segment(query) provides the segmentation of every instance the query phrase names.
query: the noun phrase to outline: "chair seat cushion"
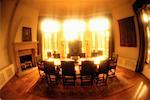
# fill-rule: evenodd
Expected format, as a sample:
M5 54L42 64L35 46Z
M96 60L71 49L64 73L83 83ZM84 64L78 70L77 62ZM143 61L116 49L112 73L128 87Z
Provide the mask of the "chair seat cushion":
M44 66L42 65L38 65L38 69L40 70L44 70Z

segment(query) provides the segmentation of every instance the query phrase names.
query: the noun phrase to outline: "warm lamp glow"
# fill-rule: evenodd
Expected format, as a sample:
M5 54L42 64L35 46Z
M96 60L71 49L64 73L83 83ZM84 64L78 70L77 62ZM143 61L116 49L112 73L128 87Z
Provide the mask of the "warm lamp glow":
M97 32L106 30L110 28L110 23L108 19L106 18L94 18L90 20L89 23L89 27L90 31L91 31L94 32L92 31Z
M84 32L86 28L86 25L84 21L76 19L72 19L64 21L63 25L63 29L65 36L66 40L74 40L78 38L78 33L80 32Z
M93 58L94 62L94 64L98 64L97 65L99 64L107 58L104 56L100 56L98 57Z
M85 22L81 20L75 19L69 19L71 20L66 20L63 24L63 28L64 32L84 32L85 30Z
M60 25L58 21L56 20L48 19L46 19L42 21L41 26L42 31L46 33L54 32L58 32L60 29Z
M110 26L110 22L108 18L102 17L98 17L90 20L89 23L85 22L88 20L81 19L75 18L77 19L68 19L64 21L64 22L60 24L61 21L53 19L48 19L50 18L44 19L41 23L41 29L43 34L42 35L42 53L43 58L50 58L53 56L50 54L54 52L52 51L56 51L61 53L61 57L65 57L69 52L69 42L71 41L78 40L82 42L82 52L86 53L86 57L90 57L90 51L92 50L96 50L96 51L100 50L102 51L102 55L108 56L109 40ZM101 63L100 62L101 58L96 58L95 60L95 64ZM59 63L60 62L57 62L57 66ZM89 44L90 40L92 42ZM90 46L91 50L87 48L89 48ZM91 31L91 35L90 33L89 31ZM60 44L62 44L62 48L61 46ZM53 59L49 59L50 61ZM63 38L62 36L63 34ZM90 29L87 29L88 28ZM61 42L62 41L64 42Z
M150 19L147 14L143 13L143 18L144 22L148 22Z

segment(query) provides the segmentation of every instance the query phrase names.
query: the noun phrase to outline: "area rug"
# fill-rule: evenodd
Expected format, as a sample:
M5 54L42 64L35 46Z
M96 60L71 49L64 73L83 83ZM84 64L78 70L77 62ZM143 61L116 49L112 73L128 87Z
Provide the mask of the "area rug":
M61 83L58 85L54 85L54 84L49 87L48 86L46 82L47 81L43 79L39 79L35 85L28 91L28 93L39 96L43 97L57 99L55 98L67 99L65 98L78 99L86 98L89 99L101 99L106 97L120 92L124 90L125 89L132 88L130 87L134 86L134 83L130 84L123 81L116 77L112 77L114 78L109 78L107 83L108 83L107 85L97 84L99 85L87 86L80 86L80 82L79 78L76 82L76 86L63 86L63 84Z

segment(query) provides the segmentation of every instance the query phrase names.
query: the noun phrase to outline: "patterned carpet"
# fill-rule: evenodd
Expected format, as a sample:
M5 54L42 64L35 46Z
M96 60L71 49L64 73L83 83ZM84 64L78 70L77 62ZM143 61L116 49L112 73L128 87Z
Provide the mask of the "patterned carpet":
M100 85L100 84L96 86L95 84L92 86L85 86L81 87L80 85L80 81L81 80L77 79L76 84L76 86L63 86L62 83L57 86L58 85L52 85L49 89L45 79L39 79L37 83L29 90L29 93L43 97L52 98L54 99L59 98L64 99L68 98L73 99L80 99L84 98L91 99L96 99L101 98L101 99L106 97L120 92L133 86L134 86L135 83L130 84L126 82L125 81L123 78L115 76L116 77L110 78L108 78L108 85Z

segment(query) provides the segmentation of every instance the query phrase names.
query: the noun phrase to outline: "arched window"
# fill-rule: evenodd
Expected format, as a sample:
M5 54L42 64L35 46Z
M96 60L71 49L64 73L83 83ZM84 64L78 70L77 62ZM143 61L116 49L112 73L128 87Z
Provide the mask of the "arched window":
M58 34L60 27L59 22L57 20L51 19L46 19L44 20L43 20L41 24L42 36L42 52L43 58L48 58L46 57L51 56L52 53L57 52L58 52Z

